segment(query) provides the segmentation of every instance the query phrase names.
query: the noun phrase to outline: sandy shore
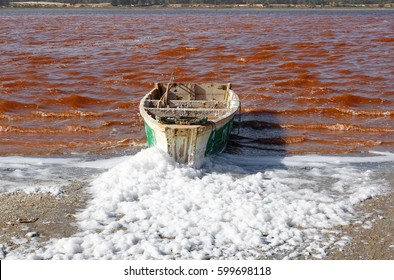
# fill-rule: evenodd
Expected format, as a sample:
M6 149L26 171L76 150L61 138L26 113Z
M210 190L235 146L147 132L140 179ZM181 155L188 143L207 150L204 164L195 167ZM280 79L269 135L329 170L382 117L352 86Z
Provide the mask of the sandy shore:
M21 239L28 242L32 238L42 243L52 238L57 238L68 237L79 231L75 223L75 215L77 211L85 207L89 196L85 193L86 187L86 183L74 183L65 188L64 194L57 196L42 193L29 195L21 192L0 195L0 226L2 230L0 237L0 244L6 244L11 248L18 248Z
M162 5L136 6L132 5L116 6L112 6L111 2L103 3L84 3L72 4L65 2L28 1L16 2L10 1L10 7L17 8L90 8L111 8L120 9L118 8L127 9L313 9L336 9L334 10L343 9L390 9L394 8L394 3L387 3L382 6L378 4L353 4L348 6L346 5L338 7L326 5L318 5L311 7L307 5L293 4L271 4L267 6L263 4L190 4L174 4Z
M390 195L376 197L366 201L360 205L360 211L369 215L362 223L356 223L338 228L343 232L344 235L351 237L351 242L342 250L329 250L327 259L332 259L336 260L340 259L355 260L394 260L394 193L389 194Z
M111 3L107 3L87 4L72 4L64 2L52 2L36 1L32 1L14 2L10 1L10 6L16 8L85 8L83 7L92 8L108 8L112 7Z
M86 206L88 199L86 192L86 183L74 183L66 188L64 195L55 197L48 194L36 194L30 195L23 193L0 194L0 224L2 231L0 238L0 244L7 244L9 248L18 248L21 239L28 243L32 237L41 244L52 238L68 237L79 231L75 224L75 213ZM338 228L346 236L350 236L350 242L342 249L332 249L328 251L327 259L341 260L346 259L360 259L367 260L394 259L394 193L388 195L376 197L366 201L360 205L360 213L367 213L367 217L363 222L359 222Z

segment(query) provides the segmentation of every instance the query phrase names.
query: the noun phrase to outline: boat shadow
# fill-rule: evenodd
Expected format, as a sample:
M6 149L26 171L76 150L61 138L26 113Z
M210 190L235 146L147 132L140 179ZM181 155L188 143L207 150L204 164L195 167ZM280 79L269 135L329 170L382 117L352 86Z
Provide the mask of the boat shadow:
M225 150L223 153L212 158L205 167L215 172L231 172L245 174L250 174L267 170L272 168L279 169L286 169L286 167L282 162L283 158L287 155L285 132L281 126L279 120L275 114L270 112L260 112L256 113L242 113L235 117L232 131Z

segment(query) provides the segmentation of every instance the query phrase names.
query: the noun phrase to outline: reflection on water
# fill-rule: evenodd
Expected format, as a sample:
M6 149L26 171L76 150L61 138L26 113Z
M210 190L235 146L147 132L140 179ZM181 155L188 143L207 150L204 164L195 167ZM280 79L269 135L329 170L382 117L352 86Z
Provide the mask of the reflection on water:
M394 93L393 89L394 61L391 54L394 50L394 11L203 11L53 10L0 10L0 23L4 31L0 35L0 155L21 154L62 154L92 152L98 153L115 148L144 145L143 126L136 106L154 81L167 81L170 73L174 72L178 81L216 81L231 82L242 101L242 117L236 124L229 151L255 152L322 153L360 152L373 149L394 150Z

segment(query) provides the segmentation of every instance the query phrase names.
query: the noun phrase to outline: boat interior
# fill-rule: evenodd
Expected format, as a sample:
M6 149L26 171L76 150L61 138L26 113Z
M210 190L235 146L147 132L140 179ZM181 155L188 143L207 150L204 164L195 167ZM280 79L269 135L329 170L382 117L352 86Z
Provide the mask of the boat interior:
M167 84L161 84L159 82L144 101L144 108L152 117L157 119L172 118L182 120L189 120L205 118L211 120L215 120L221 118L228 112L229 104L229 92L231 88L231 84L221 84L209 83L205 84L183 83L173 83L168 89Z

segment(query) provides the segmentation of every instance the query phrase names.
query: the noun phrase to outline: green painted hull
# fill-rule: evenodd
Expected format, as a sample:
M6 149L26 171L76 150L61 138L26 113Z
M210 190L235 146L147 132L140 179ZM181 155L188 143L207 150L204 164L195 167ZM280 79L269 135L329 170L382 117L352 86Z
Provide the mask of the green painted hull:
M206 148L205 152L205 156L221 153L226 147L231 131L234 118L232 118L231 120L221 127L212 131L209 137Z
M147 138L147 143L148 147L154 147L156 144L155 132L154 131L148 124L146 121L144 121L145 131Z
M210 134L206 145L205 154L204 152L205 157L221 153L226 147L228 140L230 136L234 118L234 116L230 121L226 123L218 129L213 129ZM147 138L147 147L155 147L157 142L155 132L149 125L145 120L144 123L145 127L145 131Z

